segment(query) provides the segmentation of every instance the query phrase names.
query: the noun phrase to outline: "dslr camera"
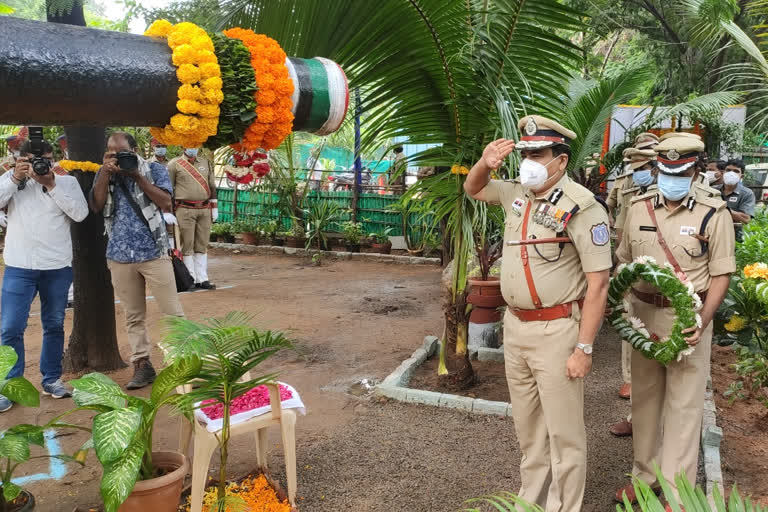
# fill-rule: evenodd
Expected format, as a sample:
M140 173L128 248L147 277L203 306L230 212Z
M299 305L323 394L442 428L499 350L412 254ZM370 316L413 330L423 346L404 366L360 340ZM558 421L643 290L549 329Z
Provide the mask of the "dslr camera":
M52 167L51 161L47 158L43 158L44 150L43 128L39 126L35 127L30 125L29 130L29 138L31 146L31 152L34 156L29 160L33 170L38 175L43 176L49 173Z
M120 151L115 154L115 158L117 159L118 166L122 171L129 172L134 172L138 170L138 159L137 155L133 152L129 151Z

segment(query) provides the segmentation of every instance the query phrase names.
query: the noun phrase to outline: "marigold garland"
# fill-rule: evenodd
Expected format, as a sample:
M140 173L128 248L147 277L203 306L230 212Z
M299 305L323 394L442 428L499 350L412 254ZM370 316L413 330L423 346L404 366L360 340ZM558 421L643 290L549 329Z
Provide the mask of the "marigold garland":
M174 25L166 20L157 20L147 30L144 35L165 38L172 51L172 60L177 69L177 78L182 85L179 87L177 107L179 113L174 115L165 127L154 127L150 129L152 136L162 143L187 147L197 147L203 145L209 137L216 135L218 127L219 106L223 100L221 73L211 37L201 28L192 23L184 22Z
M84 172L97 172L101 168L101 164L96 163L89 161L79 161L65 160L61 160L56 164L61 168L71 172L75 170L80 170Z
M647 358L666 365L674 361L680 361L683 356L691 354L695 348L687 345L682 333L684 329L697 326L702 327L700 315L695 311L703 305L690 282L684 283L679 280L668 263L663 267L659 266L652 257L643 256L631 263L620 265L610 282L607 305L611 313L607 318L620 335ZM631 315L631 306L623 297L638 279L654 285L666 297L671 301L671 306L675 312L675 321L668 339L661 340L654 334L650 334L640 319Z
M257 90L254 97L256 101L256 120L247 128L243 142L232 146L239 151L261 149L269 150L277 148L292 130L293 118L291 96L295 87L290 78L286 64L286 54L275 40L262 34L257 34L247 29L233 28L223 32L226 36L241 40L249 50L256 80Z
M227 495L233 495L241 498L249 510L264 512L291 512L291 505L285 500L280 500L275 491L262 473L259 477L249 476L239 483L229 483L226 488ZM215 512L218 500L216 487L209 487L203 495L203 512ZM189 511L191 507L189 503L190 498L187 498L187 503L183 510ZM238 508L227 506L226 512L233 512Z

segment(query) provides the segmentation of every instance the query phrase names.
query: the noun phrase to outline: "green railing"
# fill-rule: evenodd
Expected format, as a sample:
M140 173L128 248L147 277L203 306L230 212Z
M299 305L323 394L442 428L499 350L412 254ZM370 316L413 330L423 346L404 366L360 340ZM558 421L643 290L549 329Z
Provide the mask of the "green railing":
M357 219L362 222L364 233L383 233L387 228L391 228L390 236L403 236L402 213L392 210L392 205L399 201L401 196L372 194L360 194L357 207ZM284 216L278 206L279 194L262 191L237 191L237 218L265 222L277 219L284 230L291 228L291 219ZM352 218L351 212L353 193L349 191L313 191L308 193L304 201L304 209L310 209L312 205L320 201L330 201L338 204L347 211L342 216L341 223ZM218 188L219 222L230 222L234 220L233 211L234 189ZM411 240L418 243L423 235L426 223L432 221L417 215L410 215L407 227ZM340 222L330 226L329 232L342 232Z

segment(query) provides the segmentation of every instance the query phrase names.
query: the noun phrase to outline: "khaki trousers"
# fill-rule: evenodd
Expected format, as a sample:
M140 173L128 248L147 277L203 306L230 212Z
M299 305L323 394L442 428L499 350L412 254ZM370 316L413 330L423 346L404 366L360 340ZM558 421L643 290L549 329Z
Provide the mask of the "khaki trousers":
M585 487L587 446L583 413L584 391L584 379L567 379L566 374L566 361L573 352L577 343L579 324L573 317L546 322L523 322L507 311L504 320L504 337L505 367L515 428L523 455L520 465L522 485L519 496L544 508L546 512L577 512L581 510Z
M632 373L633 377L632 404L634 459L633 475L651 485L656 482L654 462L660 467L663 475L674 489L674 476L682 470L691 482L695 482L697 474L701 427L706 381L709 374L713 328L711 324L704 331L694 352L680 361L671 363L665 367L644 357L639 351L632 350ZM635 315L645 323L649 332L663 339L670 333L674 318L674 310L670 308L658 308L631 297Z
M631 383L631 360L633 349L630 343L623 339L621 346L621 355L622 373L623 383Z
M164 315L183 317L184 314L177 295L175 279L171 260L167 257L139 263L119 263L108 259L108 266L111 272L113 287L123 306L126 329L132 349L131 362L150 356L151 346L146 326L146 286L148 285L155 300Z
M179 225L183 255L190 256L194 254L206 254L207 252L212 223L211 213L211 209L197 209L178 207L176 211L176 215Z

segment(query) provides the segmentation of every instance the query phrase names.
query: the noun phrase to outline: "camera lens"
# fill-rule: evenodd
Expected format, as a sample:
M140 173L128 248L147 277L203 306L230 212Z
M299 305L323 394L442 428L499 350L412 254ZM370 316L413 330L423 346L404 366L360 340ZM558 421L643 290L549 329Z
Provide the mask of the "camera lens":
M52 166L50 160L43 158L33 158L31 162L32 167L34 172L39 175L46 175L51 170Z
M133 171L138 169L138 158L136 154L132 152L128 151L121 151L116 154L116 158L118 163L119 168L124 171Z

